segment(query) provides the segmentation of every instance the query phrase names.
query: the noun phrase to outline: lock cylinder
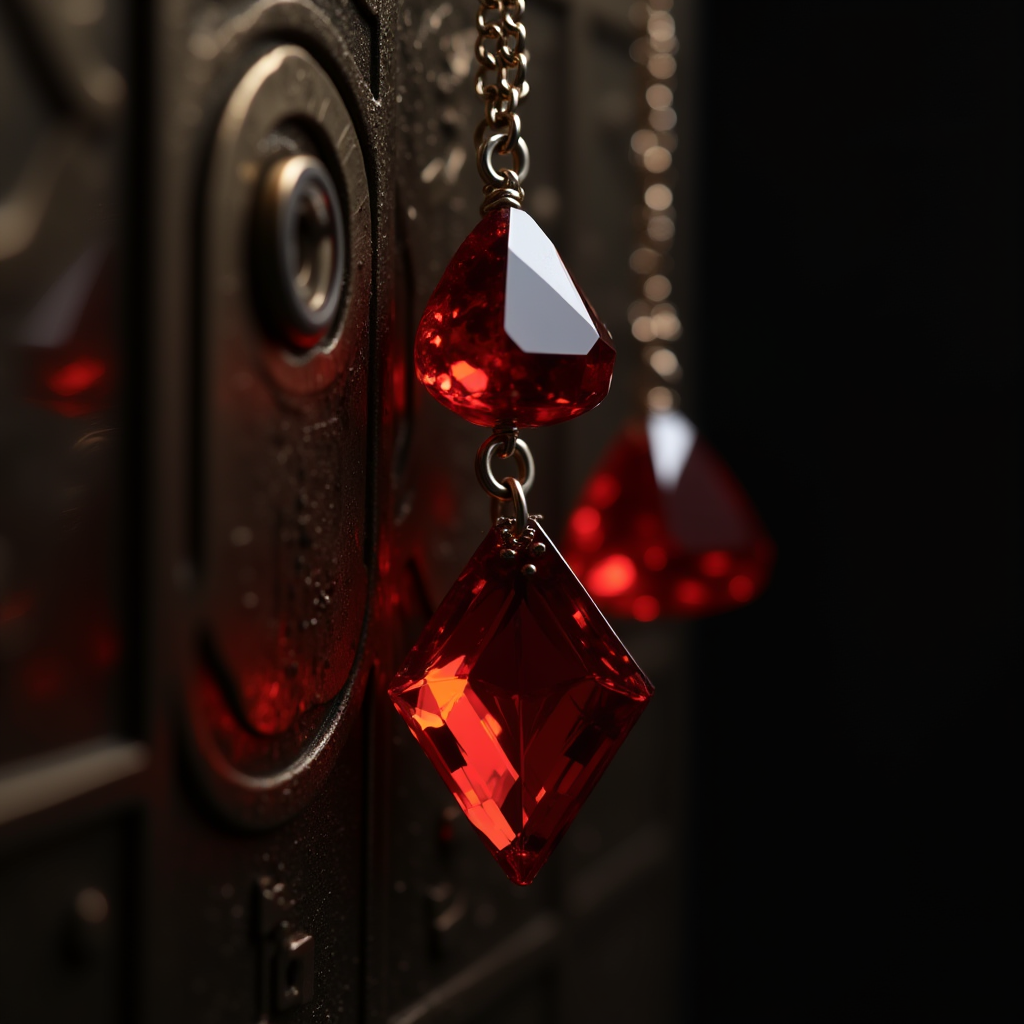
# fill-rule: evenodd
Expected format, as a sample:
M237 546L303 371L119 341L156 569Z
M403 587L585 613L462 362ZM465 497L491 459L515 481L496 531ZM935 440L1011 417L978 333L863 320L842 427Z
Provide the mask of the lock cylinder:
M345 237L340 200L330 173L322 161L309 153L280 158L267 169L257 197L255 233L255 272L258 299L271 332L297 350L306 351L320 343L330 331L339 310L344 285Z

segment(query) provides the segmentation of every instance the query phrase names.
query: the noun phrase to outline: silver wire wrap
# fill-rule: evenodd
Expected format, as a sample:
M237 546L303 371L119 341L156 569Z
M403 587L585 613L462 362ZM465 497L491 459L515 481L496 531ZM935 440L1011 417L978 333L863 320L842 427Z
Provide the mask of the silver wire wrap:
M474 88L485 104L485 114L475 133L478 171L484 183L484 198L481 213L504 207L521 208L524 200L523 182L529 171L529 152L521 133L521 123L517 110L519 103L528 96L526 34L522 20L526 0L480 0L477 22L476 58L478 65ZM512 167L497 168L494 163L495 155L511 157Z

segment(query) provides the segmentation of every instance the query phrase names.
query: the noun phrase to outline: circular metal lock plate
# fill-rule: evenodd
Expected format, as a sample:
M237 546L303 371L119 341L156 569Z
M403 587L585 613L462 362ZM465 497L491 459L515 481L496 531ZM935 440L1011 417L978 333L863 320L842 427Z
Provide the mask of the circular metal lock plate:
M225 106L214 137L203 214L197 453L200 460L197 511L204 624L201 663L187 691L191 744L200 774L216 803L235 821L255 827L277 824L300 809L330 767L366 682L361 659L369 597L368 447L371 233L368 182L353 121L330 77L304 49L282 44L261 57L243 74Z
M307 153L280 157L265 173L256 208L254 260L260 294L256 298L263 303L269 332L301 351L313 348L327 337L337 315L342 297L346 248L340 201L329 170L318 157Z
M207 277L212 334L228 329L228 320L240 321L260 335L266 367L282 387L296 393L311 393L325 388L343 371L358 333L368 319L371 276L369 189L355 127L343 100L327 74L305 50L293 45L282 45L263 56L245 74L228 101L215 136L205 213L210 271ZM301 248L301 203L296 201L292 221L266 231L266 191L279 198L282 192L272 185L292 156L306 157L329 200L334 200L333 218L340 226L337 285L332 294L331 320L316 327L323 335L294 351L272 309L286 304L287 276L295 293L295 274L289 274L289 245ZM285 280L274 281L277 264ZM332 178L342 184L334 195ZM296 293L296 305L304 304Z

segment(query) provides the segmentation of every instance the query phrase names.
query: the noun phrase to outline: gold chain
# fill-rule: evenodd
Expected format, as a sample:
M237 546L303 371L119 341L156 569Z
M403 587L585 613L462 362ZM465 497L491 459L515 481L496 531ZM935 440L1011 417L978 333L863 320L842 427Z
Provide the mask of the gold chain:
M475 133L478 169L484 184L483 214L502 207L521 208L524 197L523 183L529 171L529 151L522 136L518 105L528 95L526 33L522 20L526 0L480 0L477 22L478 34L476 48L478 67L475 84L476 92L484 101L485 113ZM495 168L495 155L511 157L512 167Z
M677 305L672 301L671 260L676 224L676 198L673 193L675 153L678 139L674 84L678 86L677 56L681 48L672 0L635 0L631 13L641 31L631 50L632 57L644 67L643 82L647 121L632 135L631 148L643 171L643 232L629 264L641 280L642 296L630 305L628 316L634 338L643 344L643 358L657 376L645 395L648 409L657 413L680 407L680 397L677 388L684 372L673 346L681 338L683 330Z

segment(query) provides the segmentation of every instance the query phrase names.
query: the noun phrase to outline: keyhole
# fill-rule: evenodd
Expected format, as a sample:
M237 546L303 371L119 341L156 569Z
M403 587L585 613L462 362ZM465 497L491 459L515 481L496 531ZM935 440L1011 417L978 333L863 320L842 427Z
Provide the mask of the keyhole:
M257 207L256 300L266 313L271 330L291 347L306 350L327 338L339 309L343 287L345 250L342 213L336 189L327 167L317 158L307 154L280 159L269 168L261 188Z
M286 988L290 992L299 990L302 972L302 966L300 962L296 960L291 960L288 964L286 972Z
M295 291L311 312L318 312L328 299L336 257L329 197L314 185L309 185L298 200L295 222L295 244L298 254L298 267L293 279Z

